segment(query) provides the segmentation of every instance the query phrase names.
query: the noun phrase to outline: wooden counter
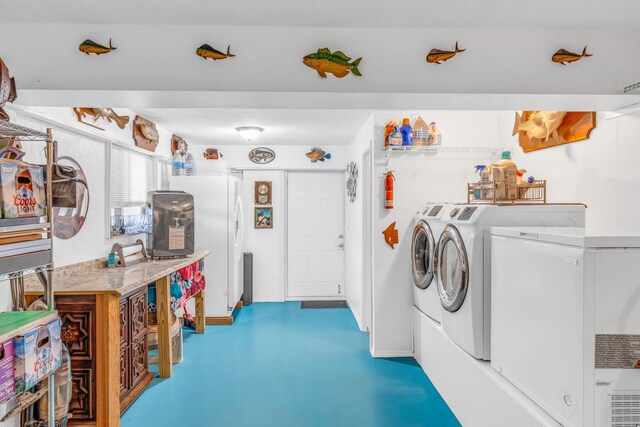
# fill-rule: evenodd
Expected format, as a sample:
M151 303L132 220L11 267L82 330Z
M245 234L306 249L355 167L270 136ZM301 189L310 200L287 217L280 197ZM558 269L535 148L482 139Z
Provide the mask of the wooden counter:
M106 268L104 261L96 260L60 268L54 271L56 305L62 321L62 337L71 354L74 397L70 406L74 415L68 424L79 426L119 426L121 414L149 384L153 377L147 370L147 285L155 281L158 328L158 365L160 378L169 378L172 374L170 322L171 317L170 300L170 274L204 258L210 251L199 250L189 257L145 262L128 267ZM196 303L196 333L205 333L204 290L194 296ZM37 278L31 276L25 282L26 291L32 300L43 294L42 287Z

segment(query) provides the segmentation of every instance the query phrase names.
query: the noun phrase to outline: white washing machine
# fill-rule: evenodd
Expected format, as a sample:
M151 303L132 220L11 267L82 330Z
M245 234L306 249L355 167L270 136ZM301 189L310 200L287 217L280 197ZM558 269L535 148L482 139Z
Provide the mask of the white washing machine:
M585 223L585 207L581 205L532 205L487 205L469 205L462 204L451 206L442 213L441 220L444 226L436 249L436 280L440 301L443 308L442 328L452 340L469 354L478 359L490 360L491 257L491 247L490 228L496 226L582 227Z
M499 228L492 229L492 334L492 366L565 427L622 427L640 426L640 233L610 232L580 228Z
M445 205L441 203L428 203L420 208L415 217L411 251L414 303L417 308L432 319L441 324L442 318L442 307L439 301L439 297L435 280L435 250L442 228L440 220L440 215Z

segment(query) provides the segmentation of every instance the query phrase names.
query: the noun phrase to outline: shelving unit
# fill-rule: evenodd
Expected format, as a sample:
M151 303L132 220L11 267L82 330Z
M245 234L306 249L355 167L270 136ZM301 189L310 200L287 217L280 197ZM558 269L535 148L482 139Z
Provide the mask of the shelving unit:
M500 155L503 151L512 151L514 147L478 147L456 146L388 146L383 149L385 153L385 164L388 164L391 158L400 155L428 155L432 156L439 155L444 155L449 158L466 158L499 159Z
M0 233L7 235L32 231L36 234L41 234L42 238L24 242L0 244L0 281L10 280L13 303L19 302L24 291L23 277L32 274L38 274L43 284L45 299L48 311L19 311L0 313L0 341L12 338L56 319L59 315L55 312L53 293L54 288L53 269L53 210L51 204L53 192L52 186L53 164L55 157L55 146L51 129L42 132L5 121L0 121L0 140L19 139L21 143L44 143L47 161L45 167L45 184L47 207L46 217L0 219ZM48 427L55 427L55 405L54 392L48 394L49 404ZM48 390L54 390L54 374L48 377Z

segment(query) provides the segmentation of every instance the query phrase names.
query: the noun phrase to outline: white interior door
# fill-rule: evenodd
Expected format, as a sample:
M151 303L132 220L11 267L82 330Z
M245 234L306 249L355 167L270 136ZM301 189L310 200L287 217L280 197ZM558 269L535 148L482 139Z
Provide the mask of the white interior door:
M340 299L344 298L344 178L342 173L308 173L296 172L288 174L288 299L300 299L329 298Z

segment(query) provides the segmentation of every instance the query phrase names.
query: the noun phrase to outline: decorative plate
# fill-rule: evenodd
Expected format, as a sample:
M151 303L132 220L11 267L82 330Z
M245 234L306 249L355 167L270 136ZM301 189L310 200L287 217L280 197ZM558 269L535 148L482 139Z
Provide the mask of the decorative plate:
M276 156L274 151L268 148L264 147L259 147L250 151L248 156L250 160L254 163L259 164L266 164L272 162Z

